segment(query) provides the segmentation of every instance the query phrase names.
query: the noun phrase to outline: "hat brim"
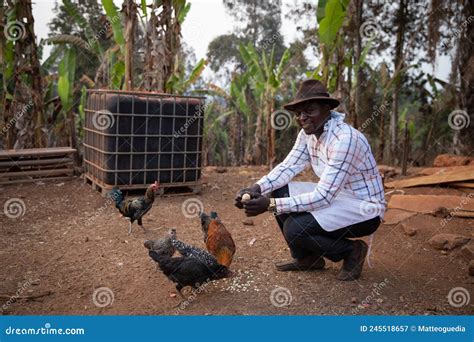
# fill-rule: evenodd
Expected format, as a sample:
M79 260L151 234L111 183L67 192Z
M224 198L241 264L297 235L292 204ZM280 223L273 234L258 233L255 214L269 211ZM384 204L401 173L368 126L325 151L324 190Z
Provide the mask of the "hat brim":
M306 104L309 102L316 102L325 103L329 104L331 109L333 109L340 105L340 101L334 98L328 97L312 97L310 98L309 98L293 101L283 106L284 109L291 111L297 111L297 108L303 106L301 105Z

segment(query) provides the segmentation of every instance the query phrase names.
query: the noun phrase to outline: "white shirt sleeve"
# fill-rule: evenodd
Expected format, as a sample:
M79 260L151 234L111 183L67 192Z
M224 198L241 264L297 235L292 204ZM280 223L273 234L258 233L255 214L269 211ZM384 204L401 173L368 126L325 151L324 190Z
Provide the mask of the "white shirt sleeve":
M262 194L265 194L286 185L310 163L310 156L307 147L307 136L302 129L298 135L295 143L292 149L287 156L284 161L279 164L268 174L260 179L257 183L260 186Z

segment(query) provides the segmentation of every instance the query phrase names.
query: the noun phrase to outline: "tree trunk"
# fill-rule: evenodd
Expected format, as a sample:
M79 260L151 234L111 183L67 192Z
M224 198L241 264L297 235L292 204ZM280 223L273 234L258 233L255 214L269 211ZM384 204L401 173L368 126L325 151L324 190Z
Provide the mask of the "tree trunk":
M247 117L246 129L245 136L245 150L244 159L245 163L249 165L253 163L254 161L254 157L252 154L254 145L254 138L252 138L252 129L253 123L251 118Z
M262 164L262 146L263 128L264 114L264 110L261 106L258 111L254 139L255 143L254 162L255 164L260 165Z
M37 52L36 38L34 32L34 19L32 13L32 7L31 0L22 0L14 3L19 30L20 37L14 41L14 50L13 63L14 67L12 79L14 86L13 100L8 107L9 112L4 114L14 125L8 133L8 143L7 148L23 148L44 147L46 144L46 136L42 129L44 125L43 104L43 94L42 79L40 71L40 65Z
M239 112L239 120L238 133L239 145L237 165L241 165L243 163L245 156L245 145L244 130L244 126L245 122L244 121L244 117L243 113Z
M272 169L275 162L276 156L275 158L276 153L275 146L275 136L276 132L272 125L272 118L271 116L274 110L274 103L273 94L270 90L265 97L265 113L267 120L266 119L267 131L267 156L266 161L269 168Z
M458 149L459 153L470 155L474 149L474 142L472 137L474 136L474 86L474 47L472 42L474 41L474 30L469 26L464 29L461 37L459 37L459 60L460 98L461 102L460 107L464 112L458 116L460 129L458 131L460 145ZM463 20L465 22L474 17L474 8L469 0L465 0L463 6Z
M362 45L361 38L360 29L362 22L362 16L363 0L356 0L355 27L356 36L355 53L355 59L356 63L360 64L361 53L362 53ZM358 126L358 117L360 116L361 106L361 93L362 95L361 87L361 83L363 75L362 68L361 64L359 66L358 71L356 77L356 83L354 95L354 102L353 107L354 113L352 113L353 117L353 126L356 127Z
M126 0L123 5L123 15L125 19L124 30L125 28L125 80L124 89L129 91L133 89L133 60L134 44L134 40L137 18L137 9L136 5L133 0Z
M379 114L380 116L380 124L379 143L377 157L377 162L379 163L383 163L384 161L385 138L385 111L383 111ZM386 96L385 94L382 103L385 103Z
M144 76L144 80L141 88L148 91L167 92L166 83L174 71L176 61L180 46L181 27L176 17L173 12L172 0L162 0L161 11L156 16L155 11L158 12L158 8L153 5L152 12L146 28L145 55Z
M7 97L7 81L5 76L6 62L5 57L6 43L6 39L5 35L0 35L0 68L2 75L2 89L0 101L0 111L2 122L3 130L1 135L3 139L0 142L0 148L4 148L7 144L7 136L8 130L6 129L8 124L8 120L7 116L9 104ZM5 6L0 6L0 32L5 32Z
M397 144L398 142L397 136L398 130L398 107L400 86L401 84L400 78L394 80L394 84L392 100L392 108L390 118L390 159L396 163L398 152ZM401 70L403 67L403 52L406 21L406 0L400 0L399 8L397 13L396 22L398 27L396 40L394 62L394 70L400 66Z

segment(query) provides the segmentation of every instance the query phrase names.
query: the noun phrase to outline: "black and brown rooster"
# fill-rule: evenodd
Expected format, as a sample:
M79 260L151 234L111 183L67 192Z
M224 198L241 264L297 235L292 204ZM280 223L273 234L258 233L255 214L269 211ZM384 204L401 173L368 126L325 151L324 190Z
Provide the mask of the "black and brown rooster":
M125 198L122 193L118 188L113 188L110 193L109 196L114 199L116 207L125 218L129 220L129 226L128 233L131 234L132 223L136 220L139 226L146 232L142 222L142 218L152 207L153 203L155 199L155 193L158 189L160 184L156 181L148 187L144 196L141 196L137 198Z

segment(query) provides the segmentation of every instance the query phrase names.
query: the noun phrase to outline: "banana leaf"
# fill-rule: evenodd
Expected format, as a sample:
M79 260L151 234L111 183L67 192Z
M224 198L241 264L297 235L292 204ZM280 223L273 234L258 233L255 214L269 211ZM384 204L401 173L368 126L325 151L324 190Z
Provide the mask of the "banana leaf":
M53 37L45 39L48 43L57 44L70 44L75 46L80 49L88 49L89 45L88 43L81 38L77 36L64 34L60 34L62 35L57 35ZM92 50L90 50L94 53L96 52Z
M80 15L78 10L75 4L74 4L69 0L63 0L63 4L66 11L83 30L87 38L88 42L86 43L89 48L90 46L96 55L103 56L103 50L97 39L96 40L94 31L88 22L84 17Z
M338 31L339 31L343 24L344 20L346 16L346 10L349 0L328 0L325 7L324 17L319 23L319 28L318 32L319 38L321 43L331 46L335 44Z
M57 86L58 88L58 94L62 103L63 113L67 113L71 109L73 100L73 91L75 74L76 62L76 54L74 48L69 48L66 52L64 56L59 65L59 77Z
M114 39L117 45L119 45L121 51L123 52L124 48L124 43L125 43L123 35L122 21L117 18L121 18L121 14L119 14L117 9L113 1L114 0L102 0L103 7L107 15L108 19L111 24L114 36Z

